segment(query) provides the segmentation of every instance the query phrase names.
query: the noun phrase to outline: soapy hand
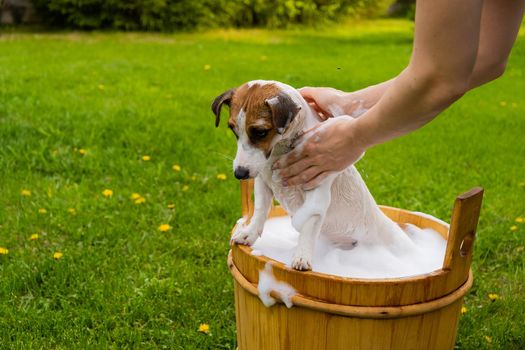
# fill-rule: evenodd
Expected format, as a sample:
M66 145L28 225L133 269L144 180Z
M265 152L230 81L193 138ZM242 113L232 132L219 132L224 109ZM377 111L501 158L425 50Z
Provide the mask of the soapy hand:
M335 116L340 115L344 113L337 113L343 110L338 105L340 101L338 101L345 93L342 91L328 87L304 87L298 90L303 97L318 114L322 121Z
M278 169L285 186L303 185L304 190L314 189L324 179L333 172L342 170L359 160L367 149L356 133L355 127L356 119L346 116L336 118L331 118L308 130L297 138L292 151L283 156L274 163L273 169Z

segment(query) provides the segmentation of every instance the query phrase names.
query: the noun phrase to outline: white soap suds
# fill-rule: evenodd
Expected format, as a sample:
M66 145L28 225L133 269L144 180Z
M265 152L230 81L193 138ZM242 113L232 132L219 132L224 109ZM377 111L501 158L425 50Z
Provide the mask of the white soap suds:
M322 237L317 238L313 261L312 271L345 277L376 279L406 277L428 273L442 268L446 246L446 241L435 231L431 229L424 229L408 224L403 229L407 235L414 244L398 253L390 247L376 244L358 244L352 249L346 250L335 246ZM299 233L292 227L290 217L285 216L270 219L266 221L262 235L257 240L253 246L252 255L263 255L290 266L295 249L298 243ZM270 268L268 277L266 281L275 281ZM264 271L260 271L262 277Z
M276 300L270 296L271 291L277 292L285 305L289 308L293 306L291 298L296 294L296 290L285 282L277 281L274 276L272 270L272 266L270 263L266 263L265 268L259 272L259 277L258 290L260 299L266 307L270 307L276 303Z

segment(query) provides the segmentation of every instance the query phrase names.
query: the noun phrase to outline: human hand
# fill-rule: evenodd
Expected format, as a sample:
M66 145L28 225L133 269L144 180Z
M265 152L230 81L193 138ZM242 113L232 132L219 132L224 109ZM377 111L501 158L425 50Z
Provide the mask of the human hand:
M293 150L280 158L273 164L273 169L278 169L285 186L303 185L304 190L314 189L324 179L334 171L340 171L351 165L360 159L366 150L365 142L359 136L356 119L346 116L332 118L315 126L299 137Z
M303 97L318 114L322 121L332 117L344 114L342 109L339 105L341 97L346 94L342 91L328 87L304 87L298 90Z

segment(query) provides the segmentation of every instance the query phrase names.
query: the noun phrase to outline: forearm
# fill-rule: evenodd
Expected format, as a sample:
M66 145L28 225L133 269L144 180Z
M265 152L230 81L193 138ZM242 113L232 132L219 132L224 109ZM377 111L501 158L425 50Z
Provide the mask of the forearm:
M371 108L380 100L383 95L390 87L395 79L395 78L383 82L375 85L367 87L363 89L347 93L344 93L337 97L338 99L336 102L343 110L345 114L352 115L357 109L362 108L367 110Z
M466 91L466 84L462 84L461 80L455 81L442 80L438 77L415 72L409 67L390 83L390 87L373 107L362 116L356 120L353 136L359 138L359 143L365 149L401 136L417 129L429 122L456 100Z

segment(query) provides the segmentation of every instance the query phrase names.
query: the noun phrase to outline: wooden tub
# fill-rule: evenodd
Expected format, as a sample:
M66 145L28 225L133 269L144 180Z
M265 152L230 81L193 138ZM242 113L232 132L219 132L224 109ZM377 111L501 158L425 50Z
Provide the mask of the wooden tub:
M228 258L228 264L234 279L238 350L306 349L453 349L463 298L472 285L473 280L470 268L473 244L483 193L482 188L475 188L456 198L450 228L447 224L423 214L390 207L381 207L384 213L399 224L410 223L423 228L432 228L448 240L442 269L413 277L390 279L363 279L345 278L313 272L299 272L267 257L251 255L251 248L239 245L233 245ZM281 302L267 309L258 298L257 288L259 272L268 261L272 262L274 274L277 280L283 281L295 288L297 294L292 297L293 307L288 308ZM253 180L241 182L241 190L243 215L249 217L253 214ZM275 205L270 212L271 217L286 215L285 210ZM281 299L277 292L271 292L272 298Z

